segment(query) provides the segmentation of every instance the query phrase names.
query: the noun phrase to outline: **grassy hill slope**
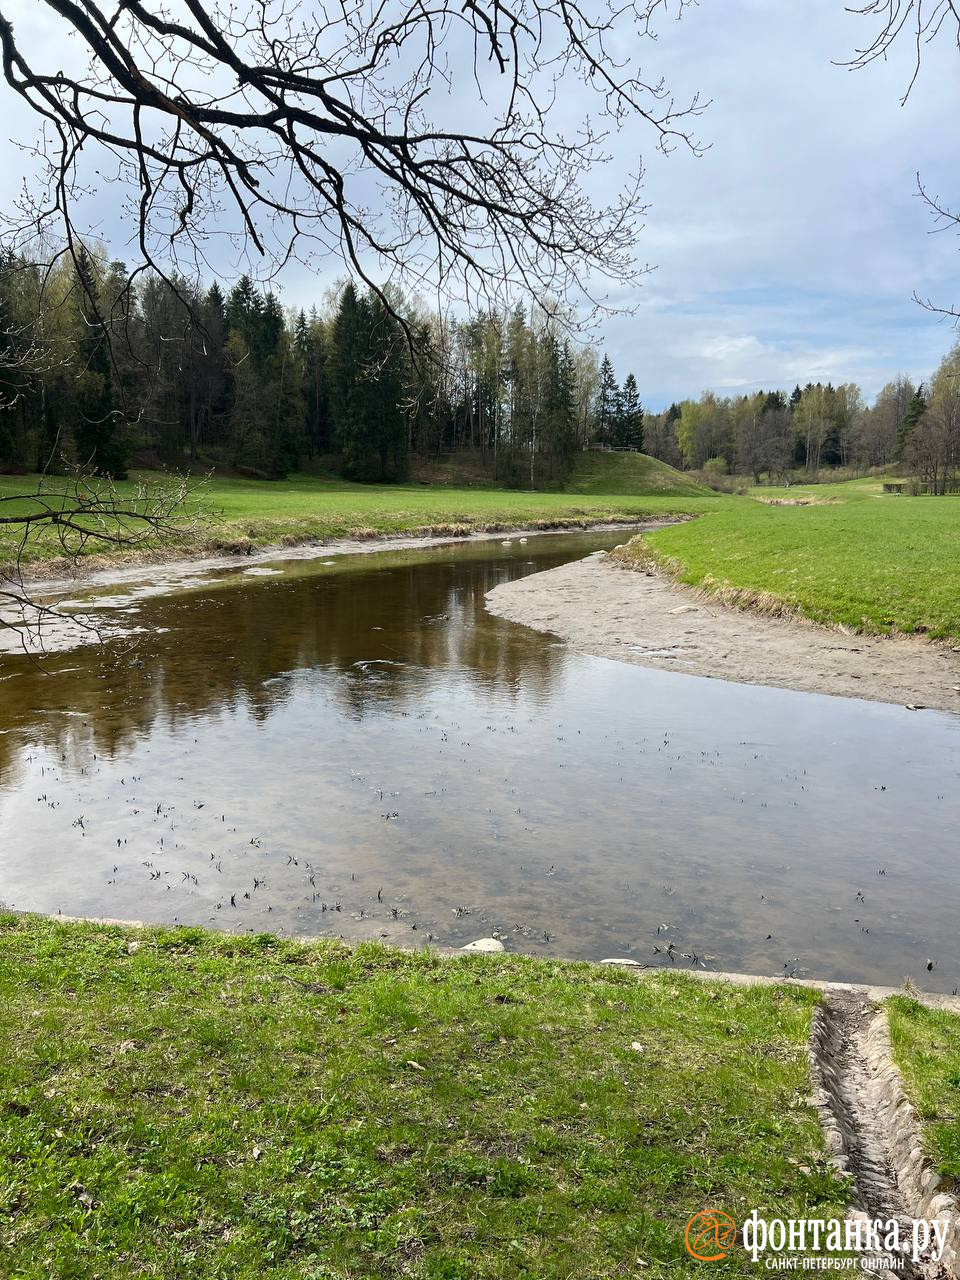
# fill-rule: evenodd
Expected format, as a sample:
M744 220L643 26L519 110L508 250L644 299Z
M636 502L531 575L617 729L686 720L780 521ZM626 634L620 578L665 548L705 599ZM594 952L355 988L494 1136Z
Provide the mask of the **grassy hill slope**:
M612 453L586 452L578 457L565 492L581 494L616 494L680 496L699 496L710 495L710 490L662 461L641 453Z
M586 527L599 521L626 521L711 510L729 499L666 487L598 493L555 493L464 487L456 488L421 485L357 485L330 479L300 475L281 482L215 476L200 488L190 506L200 506L200 516L189 545L198 550L243 544L261 545L292 541L399 534L451 533L522 528ZM35 511L37 500L15 496L35 492L40 477L4 477L0 477L0 504L5 515ZM53 529L39 529L23 550L25 560L45 559L63 554ZM0 524L0 565L15 560L23 528ZM109 544L88 540L82 553L103 554ZM130 498L135 490L131 481L116 486L121 497Z
M578 455L569 481L563 491L572 494L684 497L691 496L710 496L712 491L665 463L644 454L587 452ZM416 484L434 486L496 489L500 486L491 475L482 456L476 451L463 450L437 458L411 460L411 480Z

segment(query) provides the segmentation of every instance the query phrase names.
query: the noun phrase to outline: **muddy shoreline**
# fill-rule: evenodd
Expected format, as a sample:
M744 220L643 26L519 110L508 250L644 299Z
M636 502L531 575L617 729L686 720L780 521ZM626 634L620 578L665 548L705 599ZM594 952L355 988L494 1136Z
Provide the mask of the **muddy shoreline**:
M400 534L289 543L211 553L208 543L189 556L181 546L128 556L92 556L73 561L38 562L24 567L23 577L0 575L0 602L6 583L11 597L0 606L0 654L49 654L138 633L137 613L143 600L203 585L208 576L233 571L253 576L279 573L278 565L376 553L522 540L579 533L638 532L677 522L675 518L632 522L550 523L550 527L493 528L471 531Z
M128 554L84 556L76 560L62 558L27 562L18 575L13 565L0 566L0 581L17 582L46 596L88 587L112 586L151 577L151 570L161 570L164 582L206 571L326 557L494 541L521 536L528 537L576 533L635 532L672 525L690 517L673 516L625 521L592 521L588 519L485 527L460 532L415 530L409 533L391 533L323 540L314 538L260 546L238 545L238 549L221 549L205 543L193 548L186 546L162 548Z
M960 713L960 651L952 646L909 637L881 637L847 633L800 620L773 618L716 604L658 574L626 568L600 553L585 559L495 587L486 597L487 607L499 617L558 637L577 651L620 661L711 678Z

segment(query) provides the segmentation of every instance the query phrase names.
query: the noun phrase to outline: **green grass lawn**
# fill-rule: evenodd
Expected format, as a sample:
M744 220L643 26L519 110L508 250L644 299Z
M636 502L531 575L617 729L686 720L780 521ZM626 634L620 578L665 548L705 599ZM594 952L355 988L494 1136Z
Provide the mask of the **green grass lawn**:
M774 607L781 603L819 622L878 632L920 632L936 637L960 637L960 499L879 495L880 481L831 486L810 486L809 493L817 499L834 499L823 506L773 506L749 500L726 500L701 519L653 533L643 540L682 582L706 588L735 603ZM804 491L792 486L790 490L760 490L764 496L800 497Z
M818 1123L808 1103L806 1042L815 993L797 988L737 988L666 974L642 982L629 972L522 957L441 957L329 942L301 945L277 939L67 924L6 915L0 923L0 1275L6 1277L305 1280L415 1277L424 1280L612 1280L616 1277L687 1277L694 1265L683 1248L685 1222L704 1207L723 1209L740 1222L752 1209L785 1218L841 1213L845 1190L825 1162ZM711 1275L753 1275L747 1256L737 1248Z
M838 499L845 501L858 501L887 496L883 494L884 477L869 477L863 479L830 483L796 483L786 486L751 485L748 489L749 494L759 499L796 501L803 500L834 501Z
M711 509L724 499L692 492L668 493L662 484L650 493L602 494L538 493L493 489L351 484L335 480L301 476L277 482L214 477L196 496L203 509L198 538L203 542L266 544L289 540L428 531L435 528L535 527L556 522L587 523L605 520L630 520ZM37 477L0 476L0 499L27 491L37 483ZM54 538L48 534L28 544L27 557L33 559L62 554ZM12 558L16 548L16 531L0 529L0 563ZM103 544L88 543L87 552L103 554ZM117 486L121 494L133 492L129 483ZM17 504L6 504L3 513L13 513Z
M202 510L192 545L211 547L358 536L551 526L691 514L705 517L651 534L644 544L683 581L713 590L732 603L795 610L819 622L878 632L916 632L938 637L960 637L960 497L938 499L883 495L880 479L753 491L750 498L706 493L671 469L638 455L590 455L583 457L572 482L585 492L537 493L471 487L369 486L304 476L277 482L214 477L198 495ZM49 532L27 545L26 560L61 554ZM13 558L16 548L15 531L0 529L0 564ZM0 498L23 491L25 478L0 477ZM816 505L778 506L756 499L814 500ZM86 551L103 554L104 545L90 542Z
M887 1002L894 1059L902 1074L923 1126L927 1151L934 1165L942 1175L960 1185L960 1015L943 1011L930 1009L907 997L896 996Z
M579 455L566 488L566 492L597 495L631 493L640 495L661 494L668 496L709 496L714 492L693 479L662 462L647 455L636 453L608 453L589 451Z

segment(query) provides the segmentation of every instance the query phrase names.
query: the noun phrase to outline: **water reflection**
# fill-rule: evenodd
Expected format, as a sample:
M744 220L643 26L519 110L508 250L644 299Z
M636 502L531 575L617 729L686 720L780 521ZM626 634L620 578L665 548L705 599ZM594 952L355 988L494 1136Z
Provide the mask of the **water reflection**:
M486 544L369 556L330 565L294 563L273 576L220 572L176 594L133 602L150 629L132 658L117 646L59 655L44 676L22 659L4 662L0 684L0 898L23 908L214 924L221 927L458 943L497 931L511 948L589 957L624 953L648 963L698 965L898 983L904 976L947 991L960 981L953 900L960 718L711 681L577 657L540 635L486 615L482 595L499 581L565 561L618 538L578 535L504 547Z
M492 619L483 608L483 594L499 583L617 542L618 535L543 538L533 548L495 547L483 543L340 558L323 566L293 561L268 578L236 571L218 573L184 591L145 600L130 617L143 630L132 653L126 641L48 656L42 664L16 653L0 658L0 717L0 780L5 781L23 731L72 762L90 752L116 756L157 726L176 732L195 717L244 708L260 723L289 700L293 672L322 668L341 675L330 686L347 713L361 719L371 706L419 698L426 672L447 672L506 690L522 679L527 687L547 691L561 660L556 649L526 631Z

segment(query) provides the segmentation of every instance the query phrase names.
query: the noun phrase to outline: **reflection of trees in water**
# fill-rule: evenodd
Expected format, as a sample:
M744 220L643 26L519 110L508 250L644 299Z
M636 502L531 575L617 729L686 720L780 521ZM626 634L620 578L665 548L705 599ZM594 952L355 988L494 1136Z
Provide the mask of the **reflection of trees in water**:
M144 602L138 621L147 627L134 652L88 648L50 657L43 671L21 657L8 662L15 675L0 686L0 728L31 731L30 737L70 761L89 759L90 754L116 755L159 724L176 733L193 717L246 710L261 723L293 696L295 672L325 667L339 673L328 690L352 717L363 717L373 707L414 702L430 684L428 670L457 671L476 684L495 687L508 697L550 689L562 660L558 651L535 634L492 618L483 607L484 594L499 582L521 576L523 564L505 559L498 562L422 564L362 573L241 582L233 580L208 594L161 597ZM0 733L0 775L9 786L8 771L23 741L23 732ZM48 714L69 707L71 715Z

